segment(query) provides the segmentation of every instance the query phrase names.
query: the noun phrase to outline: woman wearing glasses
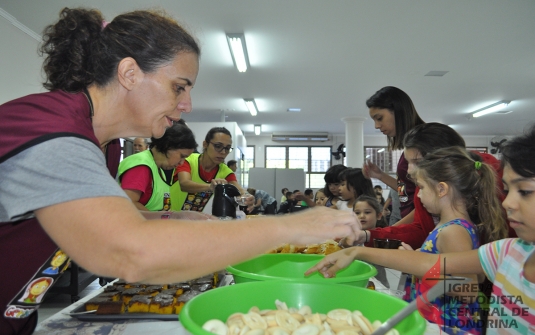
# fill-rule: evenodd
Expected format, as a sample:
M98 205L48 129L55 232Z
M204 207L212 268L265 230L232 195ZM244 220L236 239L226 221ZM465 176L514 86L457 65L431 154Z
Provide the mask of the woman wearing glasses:
M225 127L216 127L209 130L203 142L203 152L191 154L180 167L176 168L174 181L178 180L179 184L175 182L171 189L172 209L177 211L180 210L203 211L214 191L215 185L230 183L237 187L241 194L247 193L238 182L236 177L232 170L225 163L226 157L232 150L232 138L230 133Z
M160 138L151 137L150 150L145 150L130 156L121 161L119 168L118 177L121 187L139 210L144 211L167 211L171 209L170 189L176 167L182 165L187 157L198 147L192 131L185 125L181 119L165 131L164 135Z

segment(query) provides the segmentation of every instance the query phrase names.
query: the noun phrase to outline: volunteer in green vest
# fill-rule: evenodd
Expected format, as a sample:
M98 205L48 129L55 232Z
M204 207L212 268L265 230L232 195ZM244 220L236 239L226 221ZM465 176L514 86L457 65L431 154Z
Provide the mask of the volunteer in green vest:
M232 138L230 133L225 127L216 127L209 130L202 145L203 149L202 153L195 153L190 155L183 164L176 169L175 174L175 185L171 188L172 210L189 210L202 212L212 195L216 185L229 183L235 185L239 190L241 194L247 194L246 190L242 188L233 172L225 163L225 159L232 150Z
M146 150L132 155L124 159L119 166L118 176L119 182L126 193L138 209L144 211L167 211L171 209L170 188L173 182L173 175L176 167L182 165L187 157L196 149L197 145L192 131L183 123L177 123L167 129L163 137L158 139L151 138L150 150Z

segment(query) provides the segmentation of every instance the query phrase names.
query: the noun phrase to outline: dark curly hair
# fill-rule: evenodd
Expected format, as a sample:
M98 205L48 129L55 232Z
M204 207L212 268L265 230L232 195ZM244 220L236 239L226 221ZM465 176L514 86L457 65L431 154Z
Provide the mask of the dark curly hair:
M155 148L160 152L166 155L168 151L172 150L181 149L196 149L198 145L195 140L194 134L188 126L183 123L177 122L173 124L173 126L167 129L164 134L161 138L156 138L152 137L151 140L150 148Z
M116 75L116 71L119 61L129 56L134 59L143 72L149 73L170 62L181 52L191 52L200 56L200 48L192 36L175 21L163 12L155 11L134 11L117 16L107 25L100 11L93 9L76 8L74 9L64 8L60 13L59 21L45 28L43 34L43 43L39 50L41 56L46 55L43 67L47 79L43 84L47 90L63 90L69 92L77 92L94 83L100 87L105 86Z

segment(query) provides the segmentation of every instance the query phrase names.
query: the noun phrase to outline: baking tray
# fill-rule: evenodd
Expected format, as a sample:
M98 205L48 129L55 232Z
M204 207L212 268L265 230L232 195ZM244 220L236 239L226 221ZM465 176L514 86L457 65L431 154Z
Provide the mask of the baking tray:
M102 315L92 314L70 314L73 313L85 312L85 306L83 305L78 307L69 313L70 317L76 318L81 321L114 321L136 319L146 319L166 321L179 321L178 314L167 314L145 313L133 313L111 314Z
M81 321L115 321L135 319L145 319L165 321L179 321L179 314L167 314L145 313L130 313L98 315L93 313L85 314L75 314L85 311L85 305L82 305L71 311L68 315ZM218 287L220 287L234 284L234 280L232 275L222 275L223 278L220 281Z

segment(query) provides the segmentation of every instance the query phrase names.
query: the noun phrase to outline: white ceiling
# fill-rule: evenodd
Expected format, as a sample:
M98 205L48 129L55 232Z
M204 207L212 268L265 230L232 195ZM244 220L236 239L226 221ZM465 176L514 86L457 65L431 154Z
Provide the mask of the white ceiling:
M228 121L235 121L246 134L253 133L253 124L262 124L265 133L308 131L343 134L346 128L340 118L351 116L365 116L365 134L376 134L364 101L382 86L397 86L409 94L423 120L451 124L463 135L505 135L519 133L526 124L535 120L535 0L454 0L448 1L426 0L254 0L91 0L0 0L0 7L38 35L46 25L55 21L62 7L89 6L100 9L109 21L119 13L135 9L163 8L185 25L200 42L202 49L201 68L193 94L193 113L183 116L186 121L220 121L222 109ZM238 73L233 65L225 37L225 33L244 32L252 68L245 73ZM491 115L469 121L465 114L500 100L513 100L508 108L512 113L505 115ZM255 118L249 114L242 99L255 97L260 113ZM424 76L430 71L449 71L444 77ZM300 113L285 112L290 107L302 108Z

